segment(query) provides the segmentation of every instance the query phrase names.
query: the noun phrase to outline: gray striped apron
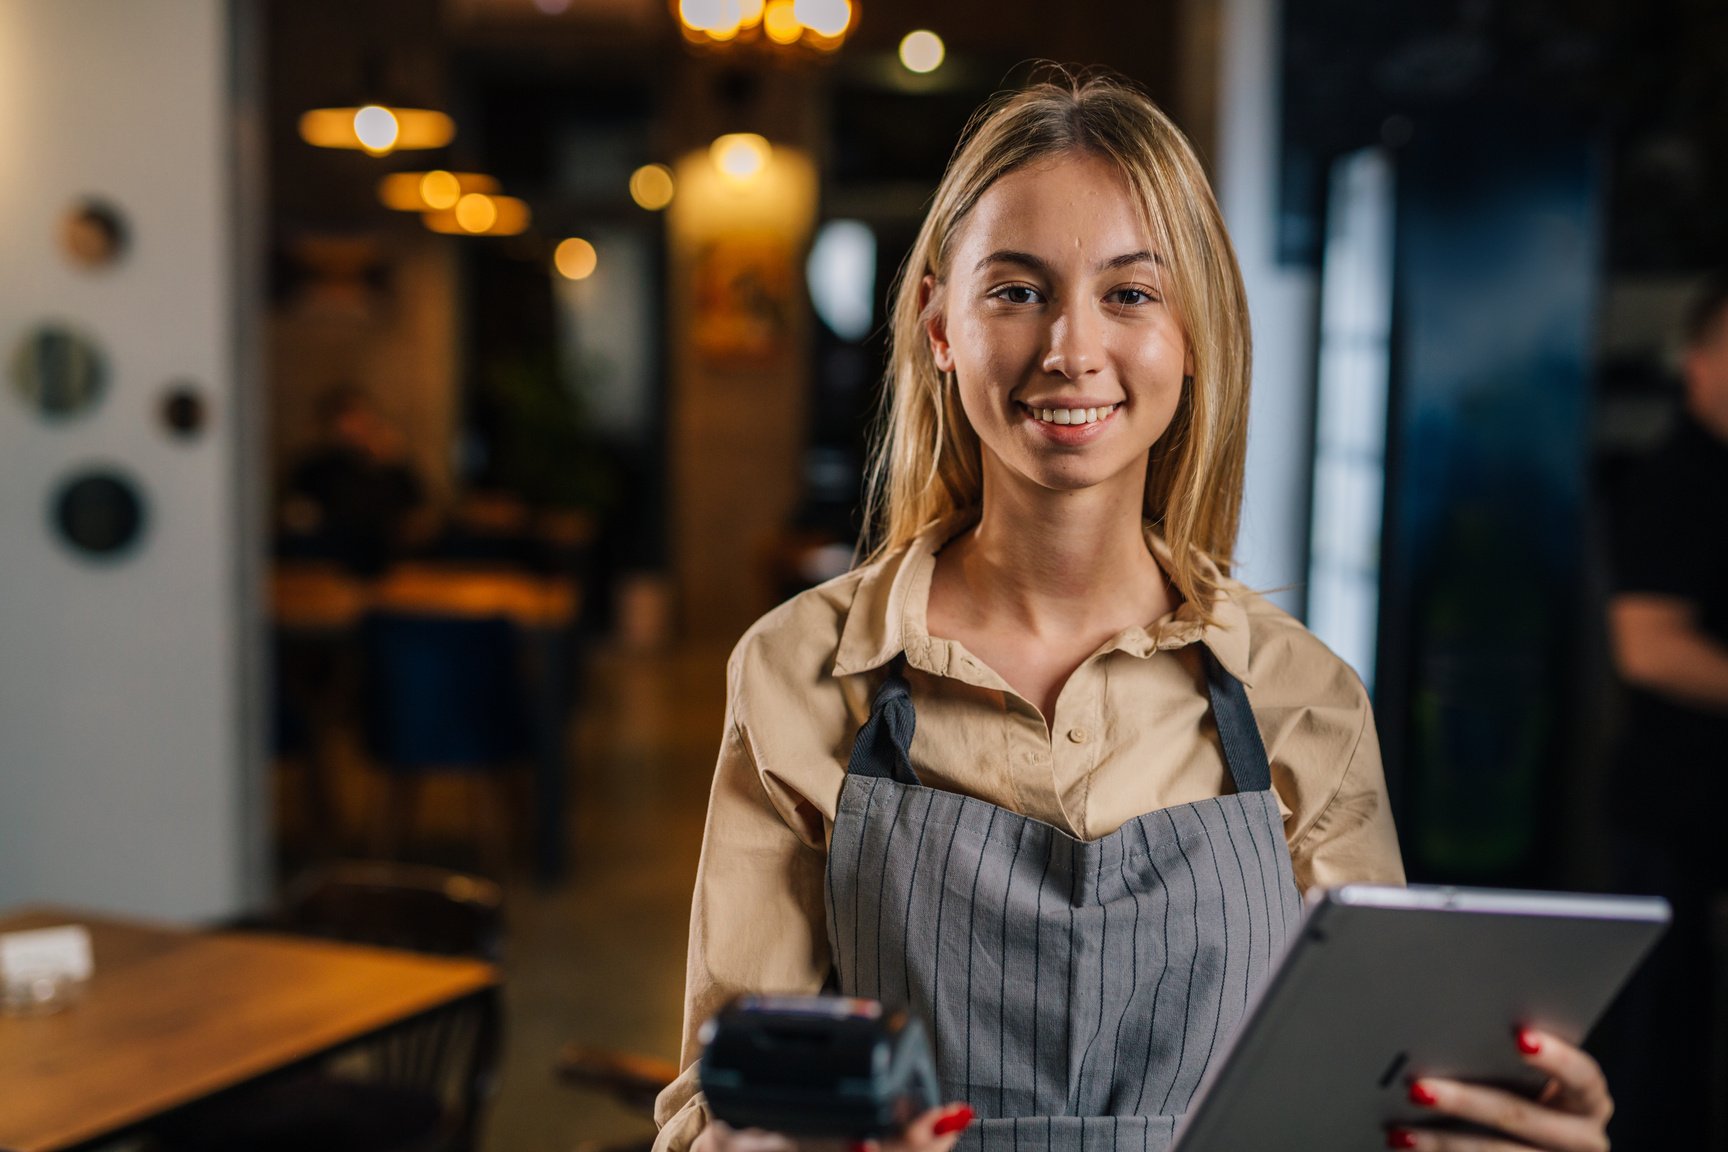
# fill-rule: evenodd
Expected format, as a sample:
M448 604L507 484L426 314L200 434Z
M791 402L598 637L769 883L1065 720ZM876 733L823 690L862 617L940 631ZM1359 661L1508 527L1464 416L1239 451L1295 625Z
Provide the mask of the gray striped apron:
M966 1101L979 1117L962 1142L963 1149L1164 1150L1210 1063L1222 1049L1298 923L1300 904L1263 746L1242 685L1202 646L1214 720L1236 793L1146 813L1099 840L1080 841L1053 826L968 796L921 786L908 756L916 720L907 684L896 663L874 698L869 718L858 733L836 813L827 867L828 933L838 991L908 1008L929 1030L945 1100Z

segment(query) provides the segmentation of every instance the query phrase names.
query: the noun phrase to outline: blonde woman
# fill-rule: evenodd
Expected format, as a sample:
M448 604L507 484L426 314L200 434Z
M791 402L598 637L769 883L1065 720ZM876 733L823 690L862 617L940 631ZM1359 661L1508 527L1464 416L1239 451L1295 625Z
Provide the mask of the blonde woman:
M660 1098L661 1149L777 1152L790 1140L706 1122L694 1076L696 1028L736 993L837 990L909 1007L930 1029L947 1105L923 1115L898 1144L909 1152L947 1152L958 1140L1001 1147L1161 1149L1298 917L1302 890L1347 881L1403 880L1368 701L1357 677L1295 621L1228 577L1243 480L1250 355L1246 301L1233 253L1202 171L1179 130L1141 94L1115 81L1065 76L998 100L977 119L951 163L896 288L888 414L872 476L878 545L863 566L776 609L745 634L729 664L729 709L693 901L686 1005L685 1074ZM1601 1149L1610 1103L1597 1065L1557 1037L1525 1033L1526 1059L1553 1078L1540 1105L1460 1082L1416 1081L1411 1095L1437 1113L1490 1123L1509 1134L1503 1143L1431 1131L1390 1131L1391 1147Z

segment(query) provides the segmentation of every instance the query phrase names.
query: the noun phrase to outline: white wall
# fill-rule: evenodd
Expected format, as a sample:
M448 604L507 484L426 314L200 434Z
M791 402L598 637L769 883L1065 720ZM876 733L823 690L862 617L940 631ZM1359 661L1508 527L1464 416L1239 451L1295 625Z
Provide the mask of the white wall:
M238 353L227 5L222 0L0 0L0 375L26 328L51 317L71 321L99 338L111 366L107 395L92 413L48 426L28 411L7 379L0 383L0 907L45 901L171 917L209 917L239 909L258 877L258 834L248 708L241 492L236 446L245 439ZM114 462L140 480L149 505L142 549L119 562L95 563L72 554L48 535L45 505L60 477L86 462ZM130 221L132 248L119 268L93 273L73 268L54 246L58 217L70 200L92 193L117 203ZM163 433L156 409L168 380L195 380L210 402L211 426L197 442L174 442Z
M1280 267L1275 260L1275 222L1279 159L1279 0L1224 0L1221 36L1217 189L1247 286L1255 343L1245 499L1236 575L1289 611L1301 604L1300 586L1305 576L1313 369L1318 277L1308 269Z

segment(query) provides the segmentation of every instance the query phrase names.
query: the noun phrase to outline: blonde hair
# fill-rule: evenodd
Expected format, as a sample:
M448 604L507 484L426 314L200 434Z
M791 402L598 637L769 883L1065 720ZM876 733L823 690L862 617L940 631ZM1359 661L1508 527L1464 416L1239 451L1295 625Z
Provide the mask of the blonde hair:
M943 283L955 234L981 196L1002 176L1044 158L1078 150L1102 157L1118 166L1144 215L1162 265L1160 290L1184 331L1192 367L1169 427L1152 449L1143 514L1171 548L1171 583L1208 622L1218 589L1197 554L1228 573L1238 525L1243 485L1251 351L1246 297L1234 252L1203 170L1182 132L1143 93L1116 78L1057 70L1051 79L996 98L974 117L952 159L896 283L890 318L891 350L881 417L867 477L865 523L873 538L870 559L895 551L936 523L977 510L983 494L981 443L934 363L925 328L931 309L921 306L921 286L926 276Z

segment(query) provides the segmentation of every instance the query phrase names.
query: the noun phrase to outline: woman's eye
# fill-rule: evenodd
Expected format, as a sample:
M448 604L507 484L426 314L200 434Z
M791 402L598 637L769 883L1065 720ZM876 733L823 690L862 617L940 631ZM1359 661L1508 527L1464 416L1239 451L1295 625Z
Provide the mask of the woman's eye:
M1009 285L997 290L995 294L998 298L1013 304L1027 304L1036 302L1039 297L1037 290L1027 285Z
M1115 290L1110 294L1109 299L1116 304L1126 306L1137 306L1156 302L1157 298L1147 291L1139 288L1124 288Z

